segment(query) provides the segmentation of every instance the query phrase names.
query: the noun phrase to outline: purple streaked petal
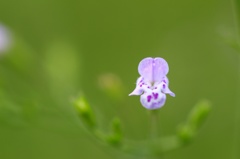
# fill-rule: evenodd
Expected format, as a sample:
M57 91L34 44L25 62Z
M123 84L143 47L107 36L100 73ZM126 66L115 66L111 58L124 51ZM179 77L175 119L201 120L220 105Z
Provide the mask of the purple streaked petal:
M162 107L165 103L166 99L166 95L162 93L147 92L147 93L142 94L140 100L141 103L145 108L150 109L157 109Z
M168 77L166 76L164 77L162 82L166 83L168 86L169 82Z
M129 96L136 95L141 95L143 93L143 89L141 87L137 86L136 87L133 92L130 93Z
M148 92L152 90L151 87L151 83L147 82L146 83L143 77L139 77L136 84L136 87L133 92L129 94L129 96L136 95L140 95L144 93L144 92Z
M164 77L168 73L169 69L168 64L163 58L151 58L149 57L144 59L139 63L138 70L139 74L143 77L144 77L145 80L149 82L161 82Z
M136 85L136 87L133 92L128 95L130 96L135 95L139 95L143 94L144 88L146 87L144 82L143 77L139 77L137 80Z
M174 93L169 89L168 84L169 86L169 81L167 77L165 76L163 80L160 84L162 86L159 86L163 89L162 90L163 93L171 95L173 97L175 97L175 93Z
M163 80L163 79L167 74L169 70L168 63L162 58L155 58L153 62L153 81L159 81Z
M164 92L162 93L168 94L173 97L175 97L175 93L174 93L167 87L161 91Z
M152 66L153 62L153 58L147 57L149 58L145 58L139 63L138 67L138 71L141 76L144 77L145 80L148 81L152 81L153 77L152 71L153 72Z
M168 87L168 85L163 82L161 83L162 87L161 85L162 91L163 93L171 95L173 97L175 97L175 93L172 92Z

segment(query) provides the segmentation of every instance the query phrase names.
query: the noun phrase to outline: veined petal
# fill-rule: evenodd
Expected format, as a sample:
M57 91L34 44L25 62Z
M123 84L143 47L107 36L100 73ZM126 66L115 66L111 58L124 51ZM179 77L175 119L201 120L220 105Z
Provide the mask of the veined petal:
M169 89L168 84L169 86L169 81L167 77L165 76L163 80L160 84L160 86L162 89L162 91L163 93L171 95L173 97L175 97L175 93L174 93Z
M141 76L144 77L145 80L148 81L152 82L153 76L153 68L152 66L153 62L153 58L149 57L148 58L144 58L139 64L138 67L138 71Z
M136 87L133 92L129 94L129 96L136 95L141 95L143 92L143 84L142 86L143 82L143 77L139 77L137 80L136 85Z
M166 76L169 70L168 63L162 58L153 58L149 57L144 59L139 63L138 70L139 74L143 77L144 77L145 80L149 82L153 82L162 81L163 77Z
M165 89L162 90L163 93L171 95L173 97L175 97L175 93L172 92L168 87L167 85L165 88Z
M162 58L155 58L153 62L153 81L159 81L163 80L163 79L167 74L169 70L168 63Z
M129 94L129 96L134 95L140 95L144 93L145 92L151 91L151 83L147 82L144 81L146 80L142 77L139 77L136 84L136 87L133 92Z
M157 109L162 107L165 103L166 99L166 95L160 92L147 92L143 94L142 93L140 100L141 103L145 108L150 109Z
M141 95L143 93L143 89L138 86L137 85L133 92L130 93L129 96L136 95Z

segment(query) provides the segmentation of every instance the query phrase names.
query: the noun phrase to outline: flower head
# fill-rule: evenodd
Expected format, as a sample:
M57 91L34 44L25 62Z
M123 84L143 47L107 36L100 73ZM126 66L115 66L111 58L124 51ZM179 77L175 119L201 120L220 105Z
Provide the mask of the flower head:
M169 70L168 63L162 58L151 58L149 57L144 59L139 63L138 70L140 76L137 81L135 90L131 93L130 92L129 96L134 95L141 95L140 100L141 103L145 108L150 109L156 109L160 108L165 104L166 98L166 94L168 94L174 97L176 95L168 88L169 82L167 76L166 76Z

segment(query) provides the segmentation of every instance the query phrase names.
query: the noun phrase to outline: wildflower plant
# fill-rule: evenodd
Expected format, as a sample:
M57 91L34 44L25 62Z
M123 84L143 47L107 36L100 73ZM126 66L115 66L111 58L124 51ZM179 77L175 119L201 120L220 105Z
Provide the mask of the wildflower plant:
M158 158L162 159L167 154L166 158L227 158L240 158L240 53L240 33L239 29L240 1L233 0L229 1L145 1L134 2L116 1L111 2L107 1L77 1L45 2L31 1L30 6L25 2L3 1L0 6L1 17L0 26L0 120L2 143L0 158L32 158L39 155L43 158L81 158L139 158L149 159ZM152 56L142 53L150 49L157 50L168 50L170 58ZM69 107L69 100L80 91L84 93L74 97ZM125 77L123 78L114 73L115 69ZM210 119L211 103L215 106ZM195 142L196 143L186 149L178 150ZM99 146L105 149L105 153L98 150ZM207 118L208 123L201 129ZM139 54L130 54L134 50ZM146 57L139 60L140 55ZM201 100L202 97L211 100ZM108 155L117 152L115 156ZM220 30L221 38L217 35ZM197 154L200 151L204 153Z
M92 137L93 136L104 145L112 146L124 153L130 154L136 156L160 157L164 154L170 151L181 147L191 142L197 133L200 127L208 115L210 110L210 103L205 100L201 101L194 106L188 117L186 121L180 124L177 128L176 132L172 135L161 137L157 136L157 132L153 132L152 138L148 140L143 142L133 141L125 138L123 133L121 120L118 118L114 118L111 123L111 127L110 132L106 133L100 128L93 110L87 100L83 95L80 95L74 102L75 109L83 125ZM151 57L143 59L139 64L138 69L140 76L137 80L136 87L133 92L128 95L141 95L140 100L141 104L147 109L149 110L153 120L149 123L153 128L158 126L156 120L155 116L158 110L155 109L161 108L165 103L166 99L166 93L174 97L175 95L169 88L169 81L166 75L168 74L169 70L168 63L162 58L149 58Z

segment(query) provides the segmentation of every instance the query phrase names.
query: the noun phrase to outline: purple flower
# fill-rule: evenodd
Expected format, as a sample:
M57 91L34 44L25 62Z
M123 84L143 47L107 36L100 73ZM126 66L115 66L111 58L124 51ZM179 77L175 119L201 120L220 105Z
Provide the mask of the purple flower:
M144 59L140 62L138 67L138 71L141 76L139 77L137 81L135 90L131 93L130 92L129 96L134 95L141 95L140 100L141 103L145 108L150 109L156 109L160 108L165 104L166 98L166 94L168 94L174 97L175 97L175 94L168 88L169 82L167 76L166 76L169 70L168 63L162 58L151 58L149 57Z

